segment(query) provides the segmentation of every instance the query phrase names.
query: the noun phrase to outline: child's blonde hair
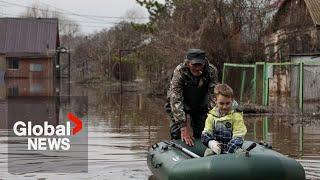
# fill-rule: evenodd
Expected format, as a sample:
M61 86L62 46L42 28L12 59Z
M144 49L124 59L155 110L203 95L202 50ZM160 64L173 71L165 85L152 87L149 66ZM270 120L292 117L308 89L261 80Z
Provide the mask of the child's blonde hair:
M216 98L218 95L222 95L226 97L233 98L233 91L231 87L229 85L225 84L217 84L214 89L214 94Z

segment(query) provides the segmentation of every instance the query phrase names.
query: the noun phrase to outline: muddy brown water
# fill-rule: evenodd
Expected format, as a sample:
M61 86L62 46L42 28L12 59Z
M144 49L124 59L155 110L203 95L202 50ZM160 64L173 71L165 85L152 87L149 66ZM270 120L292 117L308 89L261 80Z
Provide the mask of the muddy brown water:
M7 126L5 122L8 105L8 98L3 96L0 99L0 179L122 179L147 179L151 174L147 166L146 159L148 148L153 144L160 141L169 139L168 131L169 129L169 122L163 108L164 100L157 98L152 98L140 92L125 92L121 94L116 90L106 90L78 87L71 89L75 96L88 96L88 128L89 132L88 139L88 173L40 173L35 170L17 175L8 173L8 155ZM320 122L318 117L311 116L307 117L295 115L278 116L266 115L245 115L245 120L248 130L246 137L247 140L260 141L262 140L272 144L273 148L281 153L297 159L320 160ZM59 104L59 111L64 111L67 107L62 103ZM28 164L24 164L21 160L22 166L28 166ZM318 173L316 168L313 172ZM35 155L34 160L38 159Z

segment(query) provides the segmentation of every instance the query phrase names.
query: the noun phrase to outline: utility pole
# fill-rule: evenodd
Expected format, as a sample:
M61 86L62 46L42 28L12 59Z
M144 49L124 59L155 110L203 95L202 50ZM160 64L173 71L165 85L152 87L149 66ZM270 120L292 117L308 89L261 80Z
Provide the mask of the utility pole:
M122 93L123 80L122 79L122 54L123 52L127 52L136 51L133 49L119 49L119 53L118 51L119 57L119 71L120 85L120 93Z
M122 51L124 50L120 49L119 50L119 71L120 85L120 94L122 94L122 66L121 68L122 64L121 65L122 61L121 63L122 57Z
M71 87L70 83L71 85L71 55L70 48L68 52L67 50L68 56L68 91L69 103L70 101Z
M71 50L64 47L59 47L57 50L57 57L56 68L59 79L59 84L61 83L61 70L63 71L65 69L66 65L65 65L62 70L61 61L61 54L67 54L67 58L68 64L67 63L68 73L68 91L68 102L70 102L71 88ZM61 88L61 84L60 87L58 88ZM58 90L61 91L61 89ZM63 78L65 78L64 76Z

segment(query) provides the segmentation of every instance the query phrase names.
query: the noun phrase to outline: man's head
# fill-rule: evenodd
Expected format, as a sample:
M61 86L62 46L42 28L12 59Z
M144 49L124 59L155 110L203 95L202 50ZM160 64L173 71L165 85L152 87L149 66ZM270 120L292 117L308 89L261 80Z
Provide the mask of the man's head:
M217 84L214 89L214 93L215 97L216 105L218 108L220 112L220 113L224 114L228 113L231 109L232 108L233 96L233 91L231 87L226 84Z
M186 56L186 61L187 65L189 68L191 72L194 76L200 76L202 74L205 64L207 60L206 59L205 52L200 49L189 49Z

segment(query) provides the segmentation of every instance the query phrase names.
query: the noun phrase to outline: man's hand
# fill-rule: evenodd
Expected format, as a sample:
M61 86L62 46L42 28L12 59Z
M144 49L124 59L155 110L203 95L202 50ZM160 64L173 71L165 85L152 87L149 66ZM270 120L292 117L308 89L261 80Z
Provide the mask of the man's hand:
M210 140L208 144L208 146L211 150L217 154L221 154L221 143L219 143L219 142L214 140Z
M192 146L194 145L193 141L194 139L193 135L188 127L183 127L180 129L181 133L181 140L185 142L187 145Z

